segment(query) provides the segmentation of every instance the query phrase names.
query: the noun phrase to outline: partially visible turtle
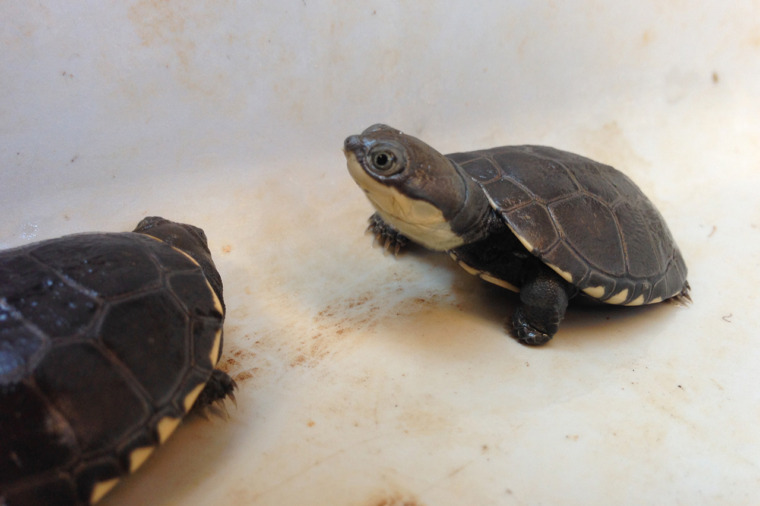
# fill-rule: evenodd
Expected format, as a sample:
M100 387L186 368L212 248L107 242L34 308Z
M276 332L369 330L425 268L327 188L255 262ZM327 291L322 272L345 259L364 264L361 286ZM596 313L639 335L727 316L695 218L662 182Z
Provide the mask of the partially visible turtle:
M215 367L222 353L222 328L225 309L222 293L222 282L212 260L202 229L151 216L141 221L133 233L95 233L71 235L0 252L0 506L95 504L124 475L135 471L157 447L167 439L191 408L201 409L232 395L235 381Z
M418 139L379 123L345 140L344 146L349 172L377 211L370 219L370 229L387 247L397 251L410 240L432 250L447 251L465 270L495 284L519 292L521 303L514 313L512 326L520 342L535 345L546 343L556 333L570 299L580 292L608 304L637 305L654 303L673 298L688 299L687 268L662 216L630 178L613 168L578 155L543 146L509 146L444 156Z

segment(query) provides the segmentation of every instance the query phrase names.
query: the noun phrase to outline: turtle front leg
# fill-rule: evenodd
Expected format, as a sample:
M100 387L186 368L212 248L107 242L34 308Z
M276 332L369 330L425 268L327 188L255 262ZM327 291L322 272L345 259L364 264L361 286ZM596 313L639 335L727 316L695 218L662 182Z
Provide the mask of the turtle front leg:
M549 268L542 266L537 271L525 279L520 289L520 297L521 303L517 308L513 316L512 324L518 340L522 343L528 345L541 345L551 340L558 329L559 325L565 314L570 296L574 291L572 287Z
M369 219L369 225L366 231L373 234L375 238L375 243L382 245L386 251L392 251L396 256L401 249L405 247L409 242L408 238L403 235L394 228L384 222L378 213L374 213Z

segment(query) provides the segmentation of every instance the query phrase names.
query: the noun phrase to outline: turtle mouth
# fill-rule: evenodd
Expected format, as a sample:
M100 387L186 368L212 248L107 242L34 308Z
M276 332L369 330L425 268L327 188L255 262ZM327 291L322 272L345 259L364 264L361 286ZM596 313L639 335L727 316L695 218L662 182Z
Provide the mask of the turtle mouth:
M366 193L370 193L370 187L380 184L382 184L374 180L369 172L364 167L365 154L361 150L357 151L346 149L344 149L344 154L346 158L349 173L359 187Z
M363 150L354 150L344 147L343 153L349 163L352 161L363 167L364 161L366 157Z

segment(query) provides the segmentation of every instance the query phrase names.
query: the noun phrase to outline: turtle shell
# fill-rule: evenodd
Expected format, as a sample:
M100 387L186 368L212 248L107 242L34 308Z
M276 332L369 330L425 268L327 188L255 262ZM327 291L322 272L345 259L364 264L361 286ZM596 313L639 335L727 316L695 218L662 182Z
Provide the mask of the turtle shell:
M0 504L85 504L99 500L124 474L134 471L174 430L208 381L221 353L223 306L195 259L156 238L137 233L73 235L0 252Z
M685 263L663 218L651 202L628 177L614 168L571 153L544 146L508 146L492 149L446 155L481 185L491 204L526 248L566 280L594 298L613 304L637 305L657 302L678 295L687 290Z

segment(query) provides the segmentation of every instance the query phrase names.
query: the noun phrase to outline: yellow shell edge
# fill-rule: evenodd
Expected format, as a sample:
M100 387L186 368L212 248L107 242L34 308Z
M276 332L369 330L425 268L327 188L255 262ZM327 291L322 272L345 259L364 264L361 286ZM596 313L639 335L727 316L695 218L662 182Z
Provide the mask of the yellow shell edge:
M113 479L102 481L95 484L92 491L90 498L90 503L94 504L104 497L120 480L120 478L113 478Z

